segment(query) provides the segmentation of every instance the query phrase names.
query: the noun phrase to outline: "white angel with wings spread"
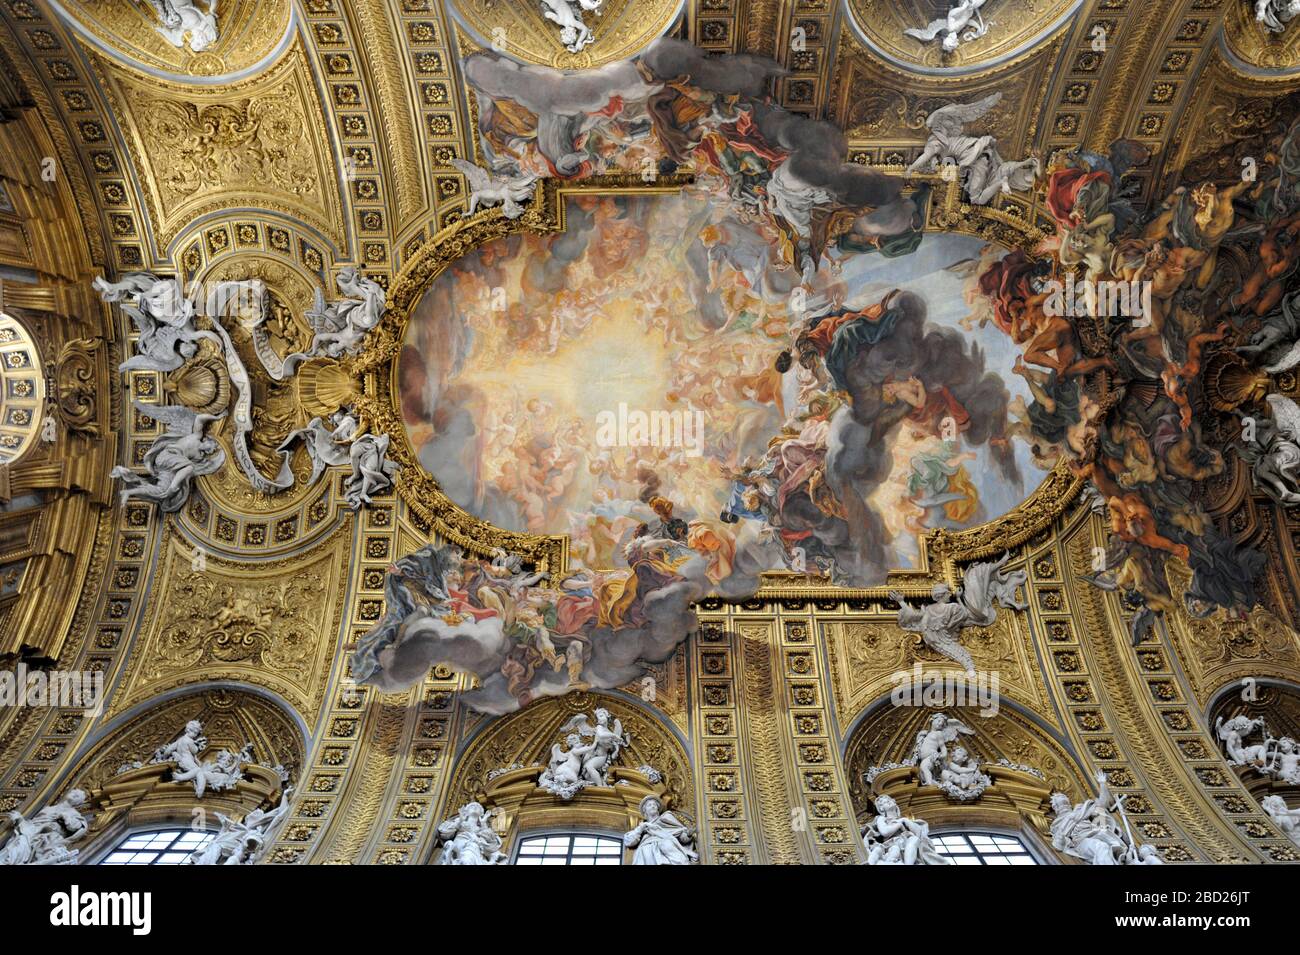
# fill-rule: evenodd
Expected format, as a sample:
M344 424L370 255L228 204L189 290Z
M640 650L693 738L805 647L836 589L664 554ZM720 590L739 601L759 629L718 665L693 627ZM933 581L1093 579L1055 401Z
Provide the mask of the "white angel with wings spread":
M1032 187L1041 167L1036 156L1017 161L1004 160L998 153L996 136L988 135L977 136L966 134L964 127L985 115L1000 101L1002 93L997 92L972 103L955 103L936 109L927 116L926 123L930 133L922 153L908 168L909 175L952 162L964 175L967 197L972 204L986 205L1000 192L1009 193L1013 190L1026 190Z
M606 786L606 774L623 747L630 743L619 719L615 718L611 727L609 711L599 707L595 711L595 726L589 723L586 714L579 714L573 717L562 727L562 731L574 730L583 737L592 737L591 751L582 759L581 775L588 785Z
M515 219L523 213L522 203L532 197L537 176L533 175L510 177L495 175L483 168L461 159L452 159L452 164L466 176L471 192L467 215L472 215L480 205L487 206L501 203L504 218Z
M110 477L121 479L124 485L121 495L123 503L135 496L157 503L164 513L178 512L188 498L193 478L219 471L225 462L225 453L218 442L204 433L208 425L224 416L200 414L181 406L162 406L133 402L139 411L164 424L166 430L146 452L143 463L148 476L140 475L123 466L114 467Z
M964 572L962 589L956 594L944 583L933 586L931 594L934 603L922 608L913 607L898 590L890 592L890 597L899 604L898 625L905 630L920 633L926 645L963 666L969 674L974 675L974 664L970 654L960 642L960 633L965 627L991 627L997 616L996 604L1015 608L1014 588L1025 581L1024 571L1008 572L1002 570L1010 556L1006 554L997 561L973 564Z
M940 713L933 716L928 728L918 731L912 757L919 769L922 783L926 785L940 785L940 777L948 758L948 744L955 742L959 734L973 735L974 731L960 720Z

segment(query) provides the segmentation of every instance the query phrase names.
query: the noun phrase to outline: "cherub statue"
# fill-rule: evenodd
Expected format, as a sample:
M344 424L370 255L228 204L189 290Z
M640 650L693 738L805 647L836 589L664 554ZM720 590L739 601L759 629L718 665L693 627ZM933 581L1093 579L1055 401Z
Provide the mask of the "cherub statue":
M635 850L632 865L691 865L699 859L695 848L696 836L694 828L679 821L672 812L662 812L662 804L656 796L650 795L641 800L639 808L644 820L624 835L624 846Z
M987 0L957 0L957 5L951 8L945 17L931 21L925 28L908 28L903 31L905 35L911 36L923 42L930 42L943 33L941 45L945 52L954 52L962 42L970 42L986 34L990 25L983 20L980 10Z
M539 786L566 801L572 798L588 784L582 774L583 760L594 748L594 744L584 744L582 737L576 733L569 733L565 740L568 747L567 751L558 743L553 745L551 758L547 768L539 778Z
M1255 421L1254 436L1241 447L1241 456L1250 465L1253 485L1280 504L1289 505L1300 503L1300 408L1295 401L1280 394L1270 394L1265 398L1272 412L1272 418Z
M921 820L902 816L896 800L882 793L873 799L877 815L863 828L862 837L868 853L867 865L953 865L952 860L938 853L928 835L928 824Z
M144 457L143 464L149 477L140 476L125 466L116 466L109 476L121 479L125 485L120 495L123 502L136 497L157 503L164 514L179 511L188 498L194 477L215 473L225 464L225 453L216 440L204 434L207 426L225 415L199 414L185 407L150 405L134 401L137 410L165 424L166 431L154 441Z
M1275 745L1273 753L1266 768L1267 772L1284 782L1300 786L1300 744L1290 737L1283 737L1274 741Z
M16 811L9 812L8 817L13 825L9 838L0 849L0 865L54 865L77 864L79 850L67 848L68 843L84 835L88 828L88 823L80 808L88 801L87 793L79 788L69 791L61 802L41 809L29 821Z
M936 584L930 592L934 603L918 609L905 600L901 592L891 591L889 596L899 604L898 624L902 629L919 633L929 647L960 664L973 676L975 667L972 658L960 641L960 631L967 627L985 627L993 625L997 615L996 603L1015 609L1022 609L1023 605L1013 602L1015 588L1025 579L1023 571L1011 572L1001 571L1010 555L1006 554L997 561L973 564L964 572L962 589L957 596L945 583Z
M940 785L940 775L948 757L948 744L955 741L959 734L973 735L974 731L961 721L938 712L931 718L928 729L918 731L911 758L918 767L922 784L935 786Z
M437 836L442 848L438 863L444 865L493 865L505 863L506 859L501 850L503 842L491 825L492 812L485 812L484 807L475 800L461 806L455 815L440 823L437 828Z
M185 45L187 33L189 49L194 53L200 53L210 48L218 39L216 16L217 0L209 0L204 11L192 0L146 0L149 6L155 11L162 23L157 30L167 41L178 48Z
M251 865L259 861L270 843L272 834L287 815L292 786L286 786L282 791L281 800L275 808L269 811L258 808L246 814L242 821L236 822L218 811L216 815L221 825L221 830L208 844L194 851L185 859L183 864L196 865Z
M313 306L306 315L315 333L307 354L334 358L357 353L366 334L380 323L386 306L386 294L381 286L364 276L353 266L342 269L337 278L337 286L346 298L326 304L321 289L316 289ZM285 360L286 368L295 356Z
M1287 837L1300 846L1300 808L1292 809L1288 808L1282 796L1271 794L1263 797L1260 802L1262 807L1274 823Z
M949 797L964 802L978 798L991 784L990 776L981 772L978 761L962 746L955 746L941 768L938 784Z
M584 22L577 7L600 15L603 0L541 0L544 17L557 25L560 29L560 40L571 53L579 53L594 40L594 35Z
M1226 763L1233 766L1250 766L1261 770L1267 765L1269 744L1272 740L1268 735L1262 718L1252 719L1244 715L1238 715L1226 720L1221 716L1216 721L1215 726L1218 737L1224 745L1227 754ZM1266 737L1264 742L1248 746L1244 744L1244 739L1258 730Z
M532 197L534 184L538 177L533 175L511 177L496 175L481 167L461 159L453 159L451 163L466 176L471 192L467 215L472 215L479 206L502 204L502 213L506 219L515 219L523 213L523 208L520 204Z
M169 372L179 368L196 353L199 340L207 339L221 346L220 337L209 331L198 331L193 325L196 314L194 303L187 298L176 278L161 278L151 273L130 273L117 283L109 283L101 277L94 280L93 286L105 302L118 304L131 319L140 333L137 343L138 353L119 365L119 371L150 370ZM127 303L130 298L135 298L135 304Z
M990 135L974 136L964 133L964 126L983 116L999 102L1002 93L998 92L970 104L951 104L931 112L925 121L930 133L922 153L906 170L910 174L952 162L964 173L966 194L970 202L977 205L986 205L1000 192L1022 191L1031 188L1040 170L1039 159L1034 156L1018 161L1004 160L998 152L996 138Z
M193 782L196 798L201 799L208 789L219 791L232 789L242 777L242 763L251 760L251 744L238 755L222 749L213 760L200 762L199 755L207 748L207 740L202 734L202 724L197 720L191 720L177 739L159 748L150 759L151 763L173 762L172 781L177 782Z

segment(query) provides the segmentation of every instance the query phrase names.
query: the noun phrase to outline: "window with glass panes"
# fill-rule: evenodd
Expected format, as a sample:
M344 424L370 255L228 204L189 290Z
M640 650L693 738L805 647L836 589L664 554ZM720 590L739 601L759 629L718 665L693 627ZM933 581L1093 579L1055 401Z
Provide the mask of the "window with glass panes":
M130 833L98 864L105 865L179 865L194 851L207 845L213 839L213 833L188 829L173 829L160 831Z
M529 836L522 839L515 860L515 865L622 865L623 845L621 838L590 834L566 833Z
M1038 861L1019 838L1007 834L971 832L948 832L931 836L937 852L951 859L958 865L1039 865Z

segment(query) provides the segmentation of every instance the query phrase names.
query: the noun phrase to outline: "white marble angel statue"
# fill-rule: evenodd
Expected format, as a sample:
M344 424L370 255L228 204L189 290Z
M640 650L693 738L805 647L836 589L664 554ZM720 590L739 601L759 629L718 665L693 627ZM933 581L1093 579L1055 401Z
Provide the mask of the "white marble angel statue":
M672 812L662 812L662 802L655 796L645 796L638 807L644 820L624 835L624 846L634 850L632 865L690 865L697 861L696 836L694 828L680 822Z
M557 744L552 747L552 757L547 769L539 779L539 785L563 799L570 799L585 786L608 786L607 774L622 748L630 743L619 719L614 719L611 726L609 711L598 707L595 711L595 725L590 723L586 714L577 714L565 723L559 730L568 734L566 741L570 748L567 752Z
M954 52L962 42L969 42L985 35L991 25L983 20L980 10L987 0L957 0L957 4L950 9L945 17L933 20L925 28L908 28L903 31L905 35L911 36L923 42L930 42L942 35L941 47L948 52Z
M506 858L502 851L502 841L491 824L492 813L485 811L483 806L475 800L460 807L456 814L440 823L437 828L437 837L442 849L437 864L446 865L495 865L504 863Z
M306 314L315 333L307 354L334 358L357 353L366 334L380 323L386 306L386 294L381 286L364 276L353 266L342 269L337 278L337 286L344 296L343 300L326 303L322 290L316 289L313 306ZM284 361L287 366L295 355Z
M940 775L949 754L948 744L955 742L959 735L973 735L974 731L960 720L938 712L931 719L927 728L918 731L911 758L919 770L922 785L940 785Z
M1288 808L1283 798L1275 794L1265 795L1260 801L1261 806L1280 830L1298 846L1300 846L1300 808Z
M1286 25L1300 13L1300 0L1255 0L1255 18L1268 33L1283 33L1286 29Z
M215 44L219 36L216 17L217 0L208 0L204 9L194 0L145 0L158 16L162 24L155 29L170 43L178 48L185 46L187 34L189 48L194 53L203 52Z
M1244 715L1237 715L1225 720L1221 715L1216 721L1215 726L1217 737L1224 745L1227 764L1231 766L1248 766L1263 770L1269 759L1269 744L1274 741L1269 737L1262 718L1252 719ZM1257 730L1262 732L1265 741L1247 746L1244 739L1254 734Z
M58 865L78 863L79 849L68 849L68 844L84 835L90 825L80 809L89 800L86 792L80 789L72 789L59 803L40 809L30 820L15 811L7 813L13 827L8 838L0 849L0 865Z
M1097 772L1099 792L1096 799L1086 798L1080 803L1072 804L1068 796L1059 791L1052 794L1051 803L1055 816L1050 826L1053 848L1093 865L1107 865L1164 864L1152 846L1138 846L1129 826L1123 806L1124 797L1115 797L1111 792L1104 772ZM1112 813L1118 813L1121 819L1118 823Z
M990 135L974 136L965 133L964 126L983 116L999 102L1002 94L997 92L973 103L944 106L930 113L925 121L930 133L922 153L908 168L907 173L914 173L953 162L964 177L966 195L971 204L986 205L1000 192L1031 189L1040 171L1039 159L1033 156L1019 161L1004 160L998 152L996 137Z
M977 799L991 784L991 778L981 770L978 760L960 745L954 746L942 765L939 774L938 785L950 798L963 802Z
M242 764L251 753L247 746L243 753L233 754L223 749L213 760L200 761L199 756L207 747L207 739L202 734L202 724L197 720L190 720L179 737L155 751L150 760L153 764L171 762L175 764L172 774L173 782L193 782L196 798L201 799L207 790L223 791L233 788L242 777Z
M306 483L309 487L316 483L327 468L349 464L351 459L349 445L358 428L357 418L345 411L339 411L332 418L329 425L321 417L313 417L305 427L291 432L277 449L278 453L289 451L295 442L302 439L313 468Z
M873 799L877 815L862 829L862 838L868 854L867 865L953 865L952 860L938 853L929 836L928 824L921 820L903 816L896 801L890 795L880 794Z
M584 22L579 9L600 14L603 0L541 0L544 17L558 26L560 30L560 40L571 53L579 53L594 40L594 35Z
M1300 786L1300 744L1290 737L1283 737L1274 741L1274 750L1265 768L1266 772L1287 783Z
M194 326L196 309L175 278L162 278L151 273L129 273L118 283L110 283L101 277L94 280L93 286L105 302L118 304L131 319L140 333L137 342L137 353L119 365L119 371L148 370L168 372L176 370L195 354L200 340L207 339L221 347L221 338L209 331L199 331Z
M985 627L993 625L997 615L996 603L1006 607L1016 608L1014 601L1015 581L1024 579L1022 571L1006 572L1002 570L1010 555L1005 553L998 561L973 564L964 572L962 589L957 595L944 583L936 584L931 591L933 603L922 608L912 607L897 590L888 595L899 604L898 624L902 629L919 633L929 647L960 664L972 675L975 671L973 659L960 641L960 632L967 627Z
M480 205L484 207L501 203L503 216L508 219L518 218L524 211L521 204L531 198L534 192L534 184L538 179L537 175L515 176L511 177L498 175L465 160L453 159L452 164L466 176L471 192L467 215L472 215Z
M1300 504L1300 408L1295 401L1280 394L1270 394L1266 398L1272 413L1271 419L1255 420L1252 440L1245 441L1240 455L1250 466L1253 485L1281 505Z
M258 808L246 814L242 821L236 822L218 811L216 816L222 828L208 844L192 852L181 864L198 865L251 865L260 861L280 824L287 817L292 786L285 786L279 804L269 811Z
M165 514L179 511L188 498L194 478L217 472L225 464L225 452L215 439L204 434L208 425L225 415L200 414L181 406L160 406L134 402L136 409L165 425L165 432L157 438L145 454L143 461L146 475L141 475L124 466L117 466L110 473L111 478L122 479L124 486L119 496L123 502L136 497L156 503Z
M371 504L372 495L391 488L394 478L400 469L398 463L387 460L387 453L390 443L390 435L365 434L352 439L348 451L348 459L353 473L344 481L344 496L351 508L356 511L364 504Z

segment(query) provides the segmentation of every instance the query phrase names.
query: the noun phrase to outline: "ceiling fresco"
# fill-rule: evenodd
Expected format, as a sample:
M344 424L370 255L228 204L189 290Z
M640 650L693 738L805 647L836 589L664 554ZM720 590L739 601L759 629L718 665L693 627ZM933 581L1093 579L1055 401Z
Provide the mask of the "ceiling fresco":
M980 824L1024 840L1024 857L1089 862L1061 824L1093 799L1117 820L1119 863L1296 861L1300 780L1287 765L1240 761L1250 732L1293 732L1300 657L1300 13L1278 0L0 0L0 674L85 674L97 706L0 707L0 862L39 853L9 834L64 819L50 856L105 857L126 834L188 817L209 768L224 823L263 827L231 857L268 863L451 863L481 836L485 860L513 859L528 831L584 826L622 840L622 858L734 863L881 861L891 812L947 832ZM989 716L966 700L901 709L890 684L913 669L954 681L1000 679L1005 711Z

